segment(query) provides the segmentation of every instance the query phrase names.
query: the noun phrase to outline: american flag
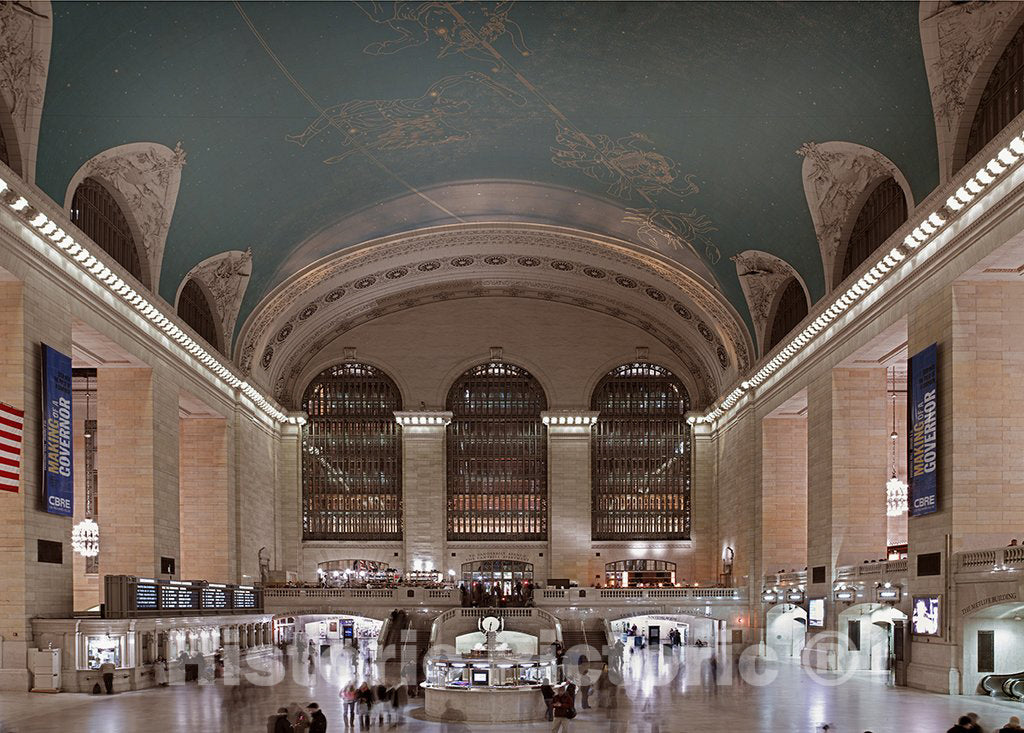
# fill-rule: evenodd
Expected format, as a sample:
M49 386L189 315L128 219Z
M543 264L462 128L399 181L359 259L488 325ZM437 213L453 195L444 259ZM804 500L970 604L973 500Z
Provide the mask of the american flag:
M24 419L24 412L0 402L0 490L19 492L22 436Z

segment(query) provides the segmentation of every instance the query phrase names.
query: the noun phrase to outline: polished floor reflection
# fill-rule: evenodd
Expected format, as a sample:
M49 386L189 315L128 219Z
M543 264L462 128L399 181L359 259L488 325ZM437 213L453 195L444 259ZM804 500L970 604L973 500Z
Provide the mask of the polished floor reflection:
M678 654L649 651L627 655L618 693L603 700L605 706L579 711L572 730L654 733L704 733L708 731L741 730L800 732L820 731L826 722L834 733L940 733L950 727L956 716L970 711L979 714L984 730L998 730L1012 714L1020 714L1020 705L981 697L953 697L888 687L884 678L859 674L838 685L827 679L815 679L794 665L785 663L743 664L744 675L737 675L735 665L719 664L719 685L708 684L708 650L689 648ZM304 664L285 670L284 680L272 686L187 685L111 695L0 693L1 733L180 731L265 731L267 718L280 706L318 701L329 719L328 731L344 731L338 685L351 678L374 677L373 669L331 663L326 659L312 677ZM550 731L551 723L488 725L429 721L424 718L422 697L409 700L395 729L409 731Z

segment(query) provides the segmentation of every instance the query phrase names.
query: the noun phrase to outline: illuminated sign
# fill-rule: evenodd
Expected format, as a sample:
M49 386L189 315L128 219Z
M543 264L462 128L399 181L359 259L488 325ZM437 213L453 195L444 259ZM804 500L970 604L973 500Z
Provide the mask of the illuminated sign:
M209 586L202 589L202 607L205 609L225 609L230 607L228 593L225 587Z
M879 588L876 594L879 601L899 601L901 598L901 588Z
M198 600L197 595L193 589L188 586L172 585L160 585L160 608L168 610L194 610L198 608Z
M140 610L157 610L159 597L158 594L158 587L154 584L145 584L141 583L136 586L135 602L136 608Z
M851 601L855 599L856 595L855 591L851 590L842 590L838 591L834 594L837 601Z
M773 592L764 592L762 596L763 603L775 603L778 599L777 594Z
M245 589L239 588L234 590L233 595L233 602L234 608L256 609L257 605L257 595L255 591L251 589Z
M823 627L825 615L825 598L813 598L808 601L808 626L813 627Z
M940 626L941 621L940 614L940 596L914 596L913 600L912 623L912 633L916 635L937 636L941 635Z
M803 591L790 591L786 597L788 602L792 603L799 604L803 602L805 597Z

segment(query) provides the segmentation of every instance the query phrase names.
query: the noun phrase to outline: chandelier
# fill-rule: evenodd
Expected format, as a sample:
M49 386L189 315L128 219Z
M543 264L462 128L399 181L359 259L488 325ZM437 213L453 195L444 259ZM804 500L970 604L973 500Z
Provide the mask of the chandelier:
M891 401L892 405L892 429L890 434L891 446L891 476L886 484L887 512L887 517L900 517L908 512L908 485L898 477L897 450L898 435L895 420L895 371L893 367L892 372Z
M84 557L94 557L98 555L99 551L99 528L96 522L92 518L87 518L74 525L72 531L71 542L73 550L80 555Z

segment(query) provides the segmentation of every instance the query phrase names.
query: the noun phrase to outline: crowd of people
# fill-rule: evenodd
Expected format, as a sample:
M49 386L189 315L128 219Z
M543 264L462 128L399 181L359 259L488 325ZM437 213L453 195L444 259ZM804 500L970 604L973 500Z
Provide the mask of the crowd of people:
M968 713L958 718L956 722L946 733L984 733L984 729L981 725L979 716L975 713ZM1019 716L1010 716L1008 722L1000 728L996 729L997 733L1012 733L1015 731L1022 731L1021 722Z

